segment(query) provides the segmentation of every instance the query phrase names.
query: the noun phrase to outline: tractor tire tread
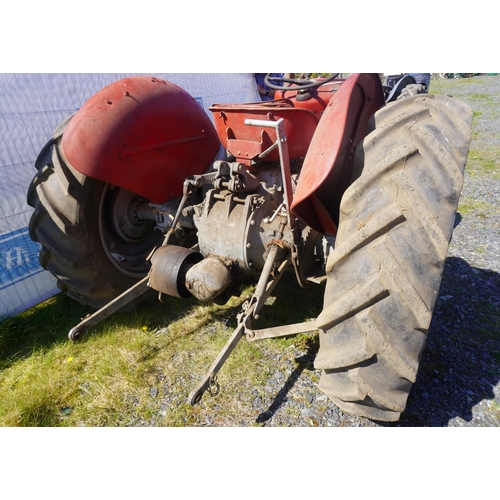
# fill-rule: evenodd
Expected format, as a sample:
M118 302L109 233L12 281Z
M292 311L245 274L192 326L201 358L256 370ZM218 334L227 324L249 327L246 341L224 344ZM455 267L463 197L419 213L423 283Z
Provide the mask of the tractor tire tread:
M314 366L322 371L319 387L341 408L356 415L380 421L397 421L405 408L411 386L416 381L419 361L426 342L426 338L439 288L460 194L471 135L472 111L469 107L449 97L421 94L394 101L374 115L374 129L356 150L353 169L360 175L346 191L341 202L339 227L335 249L328 258L324 308L317 320L320 332L320 346Z
M56 277L58 288L67 293L71 297L81 303L97 309L103 306L130 287L137 281L121 274L110 264L97 243L95 223L89 222L89 208L98 198L98 193L103 189L104 183L89 178L75 170L65 161L61 145L64 127L57 127L53 141L50 163L39 167L37 173L29 186L27 198L29 205L34 208L29 224L29 233L32 240L38 242L42 246L39 256L40 265ZM67 124L67 119L62 125Z

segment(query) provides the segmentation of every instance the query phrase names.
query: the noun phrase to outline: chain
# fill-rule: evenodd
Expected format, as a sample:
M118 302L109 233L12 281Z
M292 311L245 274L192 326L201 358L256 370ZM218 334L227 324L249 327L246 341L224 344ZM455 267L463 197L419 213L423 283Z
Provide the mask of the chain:
M211 396L215 396L219 394L220 390L220 385L218 382L217 378L217 374L211 374L208 383L207 391Z

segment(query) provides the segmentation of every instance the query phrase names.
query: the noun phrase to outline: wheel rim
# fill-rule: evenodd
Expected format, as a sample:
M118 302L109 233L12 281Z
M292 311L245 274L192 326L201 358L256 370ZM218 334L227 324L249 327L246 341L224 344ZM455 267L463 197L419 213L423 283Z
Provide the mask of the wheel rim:
M147 200L124 189L119 188L107 183L103 189L99 202L98 222L99 234L103 250L111 264L122 274L132 278L140 279L148 272L150 264L147 258L152 249L162 238L161 232L155 230L155 221L140 219L137 215L137 208Z

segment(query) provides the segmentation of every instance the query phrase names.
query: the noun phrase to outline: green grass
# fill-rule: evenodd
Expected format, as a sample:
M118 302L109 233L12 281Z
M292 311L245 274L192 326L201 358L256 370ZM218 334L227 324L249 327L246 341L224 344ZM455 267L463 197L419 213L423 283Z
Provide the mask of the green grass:
M206 394L201 403L194 407L187 404L188 396L214 360L236 326L236 315L243 301L250 296L252 288L246 288L240 297L231 299L225 306L168 298L164 304L157 301L143 306L129 314L116 314L93 329L79 342L74 343L67 338L67 331L91 311L61 294L18 316L4 320L0 325L0 426L117 426L140 425L154 420L155 425L173 426L200 425L236 425L243 420L256 421L251 402L241 399L241 388L247 391L264 386L268 377L276 370L273 353L282 352L296 366L294 347L307 349L317 342L315 334L305 334L292 338L255 342L241 341L219 373L220 393L215 399ZM322 297L322 286L307 292L294 285L294 274L287 273L282 280L288 297L273 294L272 305L264 307L258 327L302 321L320 312ZM309 299L316 301L316 309L305 297L306 292ZM290 299L295 307L290 314Z
M224 306L167 298L164 304L157 302L147 304L128 314L116 314L93 329L78 344L68 340L67 331L92 311L61 294L15 317L0 321L0 426L124 426L151 423L164 426L255 425L256 411L247 395L253 391L261 394L266 383L276 370L276 354L295 370L317 382L317 376L311 366L295 358L296 350L313 353L318 347L318 336L313 333L252 343L243 338L217 376L222 390L217 397L205 396L200 404L194 407L187 404L188 396L214 360L236 326L236 316L244 300L250 296L252 288L248 287ZM262 311L256 328L299 322L316 317L322 309L323 286L314 286L307 290L299 288L292 273L287 273ZM492 141L486 146L481 132L475 132L466 172L470 176L497 176L499 171L500 141ZM474 124L479 123L499 112L489 97L477 92L468 94L467 85L475 79L431 80L431 93L451 93L473 105L480 101L490 104L487 112L474 112ZM458 212L485 217L500 210L494 203L486 203L462 197ZM490 313L488 326L498 330L498 316ZM292 407L288 410L292 415L298 411ZM296 398L292 389L287 397Z
M479 218L484 218L492 214L496 214L500 213L500 207L497 205L488 202L476 200L473 198L468 196L464 196L460 198L458 208L458 212L463 215L468 215L473 214Z
M467 166L467 172L471 175L486 176L490 176L494 178L500 178L500 138L499 136L498 145L485 145L480 149L476 147L469 150ZM480 137L475 139L476 145L480 141Z
M472 176L491 176L497 180L500 176L500 131L489 128L484 131L480 125L484 120L498 119L500 112L500 95L480 92L470 90L473 83L475 89L482 84L490 84L493 79L500 80L500 76L477 76L472 78L452 79L432 79L430 85L430 92L437 94L450 94L468 104L474 110L473 119L473 138L469 152L466 172Z

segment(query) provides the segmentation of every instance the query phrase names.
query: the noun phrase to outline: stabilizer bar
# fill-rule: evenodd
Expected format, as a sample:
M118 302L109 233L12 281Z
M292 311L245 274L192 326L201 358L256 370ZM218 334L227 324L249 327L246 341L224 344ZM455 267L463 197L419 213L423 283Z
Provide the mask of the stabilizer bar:
M270 250L258 282L254 293L250 299L243 304L241 313L237 315L238 321L237 327L218 356L194 390L189 395L188 402L192 405L197 404L210 386L215 383L216 375L238 343L241 338L245 335L252 335L251 324L252 319L257 318L260 310L282 276L285 269L291 262L289 255L274 273L270 282L269 279L272 273L277 254L281 247L275 242ZM285 227L283 222L280 227Z

